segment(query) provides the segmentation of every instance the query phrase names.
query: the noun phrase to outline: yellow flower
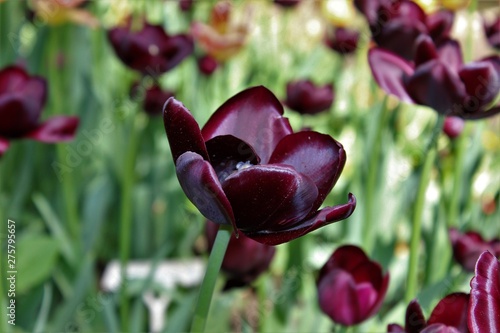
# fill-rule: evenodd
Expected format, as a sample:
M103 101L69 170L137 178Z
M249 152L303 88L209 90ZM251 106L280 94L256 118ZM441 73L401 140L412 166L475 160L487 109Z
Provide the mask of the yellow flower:
M465 8L469 5L470 1L471 0L440 0L439 2L441 6L447 9L455 11L461 9Z

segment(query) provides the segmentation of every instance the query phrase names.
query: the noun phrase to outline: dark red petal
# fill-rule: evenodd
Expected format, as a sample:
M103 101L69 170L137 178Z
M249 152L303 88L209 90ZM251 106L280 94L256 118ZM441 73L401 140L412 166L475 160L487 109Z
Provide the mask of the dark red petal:
M379 33L373 33L373 38L378 46L392 52L409 61L413 59L414 55L414 49L413 47L418 36L426 32L426 28L425 24L419 21L410 19L406 16L390 19L386 24L385 23Z
M0 157L8 150L10 143L7 139L3 138L0 137Z
M353 245L345 245L336 249L329 259L325 264L319 273L319 277L327 273L331 270L339 268L349 272L351 272L358 266L370 261L369 257L365 253L362 249L357 246Z
M454 327L450 326L447 326L443 324L433 324L424 328L420 333L463 333L468 331L460 331Z
M381 48L372 48L368 54L368 60L375 79L379 85L386 93L394 95L404 102L413 103L412 99L408 93L403 82L404 77L412 75L414 70L410 63L398 56Z
M462 118L455 116L447 116L445 119L443 126L443 132L451 139L457 138L462 132L465 126L465 122Z
M320 307L324 313L328 315L334 322L344 325L349 326L356 324L364 320L364 319L359 312L359 301L355 283L351 275L347 272L340 269L337 269L330 272L321 279L318 284L318 299Z
M463 64L462 54L460 45L456 40L447 39L446 41L440 42L437 49L441 62L449 66L452 70L456 71L460 70L460 69Z
M278 144L270 159L269 163L272 164L278 163L290 165L297 171L307 176L314 181L318 189L319 195L315 207L316 210L322 203L333 187L340 176L346 161L346 154L341 144L329 136L311 131L303 131L285 136Z
M331 207L327 207L319 211L311 217L286 230L274 231L261 230L250 233L246 233L247 236L259 242L270 245L276 245L287 242L302 236L319 228L338 221L348 218L353 212L356 206L356 198L351 194L349 194L349 201L345 204Z
M163 115L164 125L172 153L175 164L179 157L186 152L190 151L202 156L205 160L209 160L208 155L202 135L198 124L189 111L182 103L171 97L166 102L163 108Z
M468 329L473 333L494 332L500 332L500 262L494 255L489 252L483 252L480 256L477 262L475 272L475 276L471 281L471 291L469 305Z
M461 117L465 119L473 120L477 120L482 119L496 115L500 113L500 106L496 106L486 111L483 111L471 113L463 113L459 115Z
M313 181L297 172L292 167L283 165L258 165L241 169L228 177L223 184L223 188L233 208L237 227L246 234L265 231L273 233L278 230L282 230L306 217L310 211L318 195L318 191Z
M414 58L415 66L418 66L430 60L438 58L438 55L433 41L428 35L422 34L417 39L415 43L415 56Z
M0 135L10 138L15 138L22 137L37 127L39 114L42 110L40 109L29 108L30 101L22 96L11 94L6 94L0 97Z
M229 134L239 138L252 146L260 157L263 164L267 164L271 155L279 141L285 136L293 132L287 119L282 117L283 111L283 107L273 94L266 88L262 86L250 88L239 93L228 100L213 114L202 130L203 137L206 141L216 136Z
M478 109L488 104L497 96L500 89L500 78L493 64L488 61L478 61L480 62L475 62L464 65L459 72L460 78L464 84L468 94L472 100L474 106Z
M34 139L38 141L49 143L54 143L58 142L69 141L73 139L76 133L77 128L79 123L79 117L58 116L49 119L40 125L34 130L27 135L27 137Z
M420 305L416 299L413 299L408 305L405 316L405 329L406 333L419 333L426 325L426 321L424 316Z
M434 41L439 42L442 38L446 38L450 35L451 29L453 25L454 19L454 12L447 10L439 10L432 13L428 15L427 14L426 23L428 30L429 35L431 36Z
M461 332L467 332L467 312L469 301L469 294L461 293L453 293L448 295L441 300L439 302L433 310L427 322L428 325L437 324L443 324L457 328Z
M456 73L452 72L448 66L437 60L431 60L416 68L415 74L407 80L406 88L412 98L419 104L428 106L440 113L445 114L450 114L458 109L462 111L466 96L465 87Z
M232 208L227 198L222 189L216 174L209 162L204 160L203 157L194 152L188 151L183 154L177 159L176 168L177 176L180 184L186 195L189 199L207 219L219 224L230 224L234 226L234 217Z
M397 324L389 324L387 327L387 329L388 333L406 333L405 329L401 326Z
M10 93L17 92L23 89L24 86L29 79L29 75L24 69L19 66L8 66L0 71L0 94Z
M299 80L290 82L287 85L287 94L285 104L292 109L302 114L316 114L328 110L332 105L334 97L333 86L329 84L322 86L318 86L309 80Z

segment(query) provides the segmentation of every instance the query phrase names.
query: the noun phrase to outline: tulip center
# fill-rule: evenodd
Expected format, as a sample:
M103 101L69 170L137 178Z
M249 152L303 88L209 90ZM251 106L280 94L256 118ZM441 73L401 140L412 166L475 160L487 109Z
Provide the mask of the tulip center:
M251 162L249 161L245 161L247 162L238 162L236 165L236 169L237 171L242 170L248 168L254 164L249 163Z

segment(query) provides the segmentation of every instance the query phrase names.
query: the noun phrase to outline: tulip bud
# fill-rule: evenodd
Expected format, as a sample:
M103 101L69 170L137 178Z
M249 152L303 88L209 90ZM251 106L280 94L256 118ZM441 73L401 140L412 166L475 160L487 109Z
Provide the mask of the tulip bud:
M449 230L449 235L455 260L466 270L471 272L473 271L477 260L482 252L489 251L496 256L500 258L500 239L496 238L489 241L484 240L482 236L478 233L473 231L469 231L461 234L457 229L453 228Z
M457 137L461 134L463 130L465 125L465 121L462 118L453 116L448 116L450 117L446 117L443 126L443 132L451 139L453 139Z
M209 55L205 55L197 59L197 61L198 67L201 73L208 76L212 74L218 67L219 64L218 64L217 60Z

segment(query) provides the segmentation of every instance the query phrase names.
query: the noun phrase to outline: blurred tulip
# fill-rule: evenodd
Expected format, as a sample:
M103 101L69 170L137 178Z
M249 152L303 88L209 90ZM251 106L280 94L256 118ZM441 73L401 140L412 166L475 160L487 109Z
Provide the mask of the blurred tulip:
M232 225L236 233L240 231L248 237L265 244L274 245L290 241L326 225L350 217L357 203L353 195L349 193L349 202L343 205L318 209L340 176L347 157L342 145L329 136L312 131L293 133L288 120L282 116L284 107L269 90L260 86L248 89L236 95L219 107L201 130L188 109L172 97L166 103L164 109L164 123L175 165L178 179L186 195L206 218L216 223Z
M182 11L188 11L192 9L194 2L194 0L179 0L179 6Z
M10 66L0 70L0 157L7 150L11 139L28 138L47 143L54 143L72 140L78 126L79 119L76 117L59 116L51 118L42 123L39 122L42 111L46 101L47 91L47 84L44 78L36 76L30 76L24 69L19 66Z
M205 75L210 75L217 69L219 65L216 59L215 59L209 55L205 55L197 59L197 61L198 67L201 73Z
M459 117L451 116L445 118L443 126L443 132L451 139L453 139L459 136L462 132L464 128L465 124L464 120Z
M163 106L166 100L174 96L174 92L167 90L163 90L158 84L154 84L145 89L143 99L143 110L147 113L152 116L157 116L162 114ZM140 88L140 84L137 82L132 85L130 93L133 98L138 98Z
M409 62L397 55L381 48L374 48L369 51L369 64L375 79L381 88L405 102L429 106L441 114L460 117L466 119L480 119L500 113L500 106L495 106L489 109L489 105L494 99L500 90L500 57L495 56L466 64L463 64L460 46L456 41L449 40L436 47L429 36L421 35L415 44L415 55L414 62Z
M217 60L222 62L237 54L242 48L245 45L248 33L248 22L233 24L231 22L231 2L219 2L213 7L209 24L198 22L193 23L191 27L191 33L204 51ZM249 19L250 13L247 12L246 19Z
M360 34L358 31L344 28L338 27L331 33L327 33L325 40L326 45L336 52L342 55L352 54L357 48L359 38Z
M88 0L31 0L32 8L36 15L44 22L50 25L56 25L68 22L72 22L89 26L94 28L98 26L99 22L95 16L85 9L81 8Z
M274 0L274 3L283 7L294 7L299 4L300 0Z
M449 235L455 260L466 270L472 272L474 271L475 264L481 253L485 251L489 251L499 258L500 256L500 239L496 238L488 241L484 240L482 236L478 233L473 231L469 231L461 234L457 229L453 228L449 230Z
M108 38L116 54L125 65L146 75L158 75L170 70L176 66L186 58L193 53L194 47L191 37L185 34L173 35L168 35L160 25L152 25L146 22L141 22L140 30L134 30L131 17L129 18L124 26L115 27L108 31Z
M390 51L407 60L413 59L415 50L414 45L418 37L422 34L430 35L436 43L448 38L450 33L454 18L453 12L445 11L438 11L428 16L415 2L408 0L393 1L387 0L383 0L363 1L359 0L354 2L357 7L365 16L369 24L373 39L379 47L383 48Z
M308 114L312 115L329 110L334 100L333 84L327 84L323 86L316 86L311 80L296 80L288 83L286 89L287 94L284 102L289 108L302 114Z
M255 280L259 275L267 270L275 254L275 247L259 243L243 235L239 235L238 239L233 232L232 234L222 263L222 270L228 275L229 279L226 284L226 288L244 286L249 284ZM208 243L209 251L211 251L216 237L219 225L207 220L205 231Z
M489 44L494 48L498 50L500 50L500 15L498 15L494 21L490 22L489 22L484 19L483 20L483 25L485 34L487 38Z
M440 300L433 310L427 322L426 321L420 305L417 300L411 301L407 308L405 318L405 327L395 324L388 325L388 333L468 333L467 323L469 300L469 294L461 293L452 293Z
M480 255L475 267L475 275L471 282L471 291L468 322L469 328L472 333L495 332L500 332L500 261L494 255L489 252L485 252Z
M449 9L455 11L466 8L470 3L470 0L439 0L439 4L443 7L447 9Z
M358 324L372 316L379 310L387 291L389 280L389 273L383 274L381 266L377 262L371 261L359 247L348 245L339 248L335 251L320 271L317 285L319 302L321 310L331 318L336 323L347 326Z

